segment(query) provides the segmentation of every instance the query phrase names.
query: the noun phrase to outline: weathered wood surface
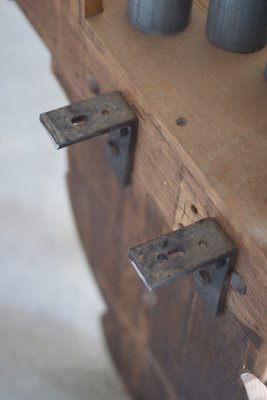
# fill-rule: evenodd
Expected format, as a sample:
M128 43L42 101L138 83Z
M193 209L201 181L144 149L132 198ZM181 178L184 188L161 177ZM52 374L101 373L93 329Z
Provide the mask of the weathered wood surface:
M158 213L153 201L138 184L123 190L111 174L105 162L103 147L100 142L75 146L70 151L70 162L69 185L75 215L84 247L88 250L88 255L104 297L110 309L109 313L104 319L104 328L110 349L117 366L134 397L138 399L205 399L232 400L247 399L238 378L242 371L251 368L255 353L254 347L245 333L229 311L221 317L212 318L193 289L190 277L163 288L154 293L148 293L127 260L127 251L131 243L135 244L161 234L171 228L164 222L164 216ZM111 210L110 203L111 197L114 202ZM88 162L88 156L90 160L90 168Z
M208 44L204 34L207 1L195 1L191 26L179 36L156 38L141 34L128 25L126 17L126 0L105 0L105 12L85 20L85 5L84 1L34 0L19 0L18 2L52 52L55 72L73 102L87 98L95 92L88 83L88 74L96 76L102 93L113 90L121 90L138 115L140 124L132 186L122 191L107 168L102 154L101 139L96 143L84 143L71 149L69 182L73 205L82 240L111 311L104 324L110 339L110 345L118 365L130 382L132 391L139 399L164 398L214 398L240 398L237 376L254 356L254 348L232 315L240 321L254 343L258 345L267 327L267 262L267 221L266 217L267 205L267 135L267 85L262 74L267 55L266 50L248 56L226 53ZM215 217L238 245L239 255L236 269L244 279L247 287L247 293L244 297L230 291L228 298L228 311L219 319L211 319L192 290L189 279L178 282L157 292L157 303L152 307L139 282L127 260L127 249L159 234L197 220L206 216ZM188 121L184 127L176 125L177 117L184 117ZM152 395L146 398L141 387Z

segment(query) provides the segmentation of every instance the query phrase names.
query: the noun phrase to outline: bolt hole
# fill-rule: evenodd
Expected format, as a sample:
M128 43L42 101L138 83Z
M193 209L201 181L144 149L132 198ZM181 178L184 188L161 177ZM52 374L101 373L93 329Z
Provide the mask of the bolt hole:
M245 295L246 293L246 285L244 281L240 275L236 272L234 270L231 274L231 281L230 279L231 286L236 292L242 295Z
M111 140L110 139L107 143L110 149L111 153L112 156L115 157L119 155L119 149L115 141Z
M120 132L120 137L122 138L127 136L128 134L128 128L122 128Z
M105 109L102 110L102 115L109 115L110 114L109 110Z
M87 117L84 115L78 115L80 116L73 117L71 120L72 125L77 126L82 125L87 121Z
M176 247L172 249L171 249L167 252L168 256L177 256L175 257L183 256L185 253L183 249L179 246Z
M197 215L198 214L198 210L196 206L193 204L191 206L191 210L193 214Z
M196 274L197 274L198 280L200 284L202 287L206 286L211 282L211 278L208 271L204 269L202 270L198 270Z
M199 246L202 247L208 247L208 245L207 241L203 240L200 240L199 242Z
M169 242L169 240L167 239L165 239L162 245L162 246L164 249L168 246Z
M186 119L182 117L178 117L180 118L177 118L176 123L177 125L182 127L186 125L187 123Z
M162 253L163 254L159 254L157 257L158 261L162 262L167 261L168 257L167 258L166 254Z
M219 260L221 261L217 262L216 268L219 268L217 269L224 267L226 265L227 259L222 259L224 260Z

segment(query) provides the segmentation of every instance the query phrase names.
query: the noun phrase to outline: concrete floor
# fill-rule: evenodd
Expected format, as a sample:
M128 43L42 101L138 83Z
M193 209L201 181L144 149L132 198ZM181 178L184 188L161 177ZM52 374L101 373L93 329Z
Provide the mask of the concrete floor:
M105 307L88 267L78 240L65 186L66 154L64 150L56 152L38 120L40 113L69 103L50 71L50 58L48 52L14 3L2 0L0 4L0 70L1 84L0 107L1 112L0 139L0 342L0 400L80 400L109 399L124 400L129 399L114 370L105 349L99 324L99 318Z

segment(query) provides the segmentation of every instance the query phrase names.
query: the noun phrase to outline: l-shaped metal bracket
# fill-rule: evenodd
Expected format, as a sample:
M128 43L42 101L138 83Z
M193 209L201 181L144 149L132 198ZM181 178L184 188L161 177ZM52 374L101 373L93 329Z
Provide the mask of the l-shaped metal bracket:
M108 138L106 148L108 163L112 169L120 183L125 186L130 183L137 132L138 122L135 114L131 108L119 92L111 92L111 93L100 95L91 99L78 102L40 115L40 120L46 128L57 149L65 147L87 140L89 140L101 135L108 134Z
M236 247L224 232L214 218L207 218L173 232L131 249L129 253L129 258L141 278L149 289L155 289L172 281L183 277L188 274L194 273L194 286L196 290L200 295L213 315L217 315L223 310L229 282L229 272L232 268L234 264L237 252Z

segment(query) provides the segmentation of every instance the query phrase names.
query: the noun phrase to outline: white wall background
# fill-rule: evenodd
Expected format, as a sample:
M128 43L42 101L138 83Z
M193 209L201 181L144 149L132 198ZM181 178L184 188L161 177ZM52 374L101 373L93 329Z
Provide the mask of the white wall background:
M115 372L104 348L99 319L105 307L89 270L79 242L72 217L65 184L66 154L64 150L56 152L39 121L39 114L68 103L60 87L50 72L50 57L47 50L15 4L10 1L0 0L0 217L0 400L65 400L124 399L128 398Z

